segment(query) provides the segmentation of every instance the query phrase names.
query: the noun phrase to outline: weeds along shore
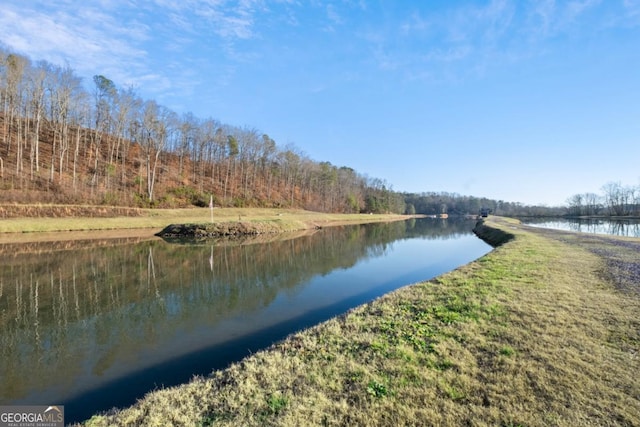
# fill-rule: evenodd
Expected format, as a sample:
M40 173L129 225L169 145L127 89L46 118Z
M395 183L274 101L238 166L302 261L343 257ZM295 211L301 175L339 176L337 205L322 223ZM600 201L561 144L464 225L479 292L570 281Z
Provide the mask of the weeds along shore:
M132 425L295 426L305 425L370 426L433 425L444 426L631 426L640 424L640 385L636 378L640 367L640 296L632 272L640 239L600 239L595 247L588 236L555 234L523 226L517 220L490 218L476 229L478 235L500 246L486 256L432 280L405 287L312 328L294 334L268 348L207 377L197 377L187 384L151 392L133 406L93 417L83 423L88 426ZM625 277L616 267L618 261L629 264L631 273Z

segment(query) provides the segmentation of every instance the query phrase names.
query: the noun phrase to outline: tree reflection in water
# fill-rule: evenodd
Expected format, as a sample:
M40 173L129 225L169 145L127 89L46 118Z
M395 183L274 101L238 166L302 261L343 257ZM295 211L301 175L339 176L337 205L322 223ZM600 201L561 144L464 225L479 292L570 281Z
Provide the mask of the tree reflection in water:
M474 222L449 220L421 220L328 228L297 238L284 234L262 243L253 243L251 239L172 243L158 239L130 242L124 240L57 244L4 245L0 250L3 261L0 267L0 403L38 404L62 401L174 358L251 334L258 330L302 316L302 312L322 309L319 304L330 305L349 298L355 305L363 302L353 298L367 291L362 284L344 283L323 293L337 293L334 302L304 294L312 281L330 277L333 271L347 271L358 263L386 256L399 242L418 239L433 242L466 238L476 240L470 233ZM479 247L464 263L486 252L488 247Z

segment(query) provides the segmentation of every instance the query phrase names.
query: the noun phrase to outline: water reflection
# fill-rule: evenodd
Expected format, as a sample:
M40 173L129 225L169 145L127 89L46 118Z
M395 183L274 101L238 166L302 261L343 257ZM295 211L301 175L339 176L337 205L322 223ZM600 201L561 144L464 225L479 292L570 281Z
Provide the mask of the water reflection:
M631 237L640 237L640 220L636 219L623 220L619 219L602 219L598 218L586 219L563 219L548 220L550 219L531 220L523 221L528 225L568 231L596 234L601 234Z
M0 284L0 404L20 403L29 404L65 403L116 381L144 382L136 374L188 355L211 349L279 325L289 325L268 339L280 339L296 329L321 320L403 285L428 278L465 263L487 252L490 248L469 233L474 223L436 220L413 220L386 224L329 228L295 239L283 235L267 243L241 244L237 241L172 244L156 239L132 243L120 241L110 244L86 242L62 249L31 244L28 249L6 245L1 247ZM202 367L197 369L191 359L181 378L165 377L171 373L153 371L146 380L142 393L155 385L187 381L192 374L205 374L218 366L209 360L200 361ZM90 411L109 409L115 402L106 392L97 396ZM244 355L253 343L238 341ZM222 358L219 363L225 364L237 357L237 352L228 359Z

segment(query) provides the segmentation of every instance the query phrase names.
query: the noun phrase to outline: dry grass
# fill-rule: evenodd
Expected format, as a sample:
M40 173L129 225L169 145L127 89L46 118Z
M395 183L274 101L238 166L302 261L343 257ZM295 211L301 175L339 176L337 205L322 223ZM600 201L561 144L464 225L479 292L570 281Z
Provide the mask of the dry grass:
M640 302L635 295L620 292L602 278L603 259L577 245L551 239L507 220L493 219L488 223L516 237L477 261L428 282L408 286L311 329L294 334L287 339L207 378L197 378L183 386L153 392L130 408L90 419L87 426L125 425L260 425L295 426L303 425L366 426L431 425L436 426L640 426L639 346Z
M18 233L35 233L65 231L109 230L138 229L150 229L156 232L170 224L181 223L211 223L211 212L209 208L192 208L190 209L138 209L135 216L121 216L99 217L84 216L66 217L33 217L7 218L0 221L0 242L20 239L19 237L7 235ZM332 214L293 209L243 208L214 208L213 213L214 222L240 221L247 222L263 222L276 223L282 231L290 231L329 225L383 221L406 219L409 216L390 214L386 215L344 214ZM65 239L64 234L60 234L60 238ZM37 240L37 234L32 237Z

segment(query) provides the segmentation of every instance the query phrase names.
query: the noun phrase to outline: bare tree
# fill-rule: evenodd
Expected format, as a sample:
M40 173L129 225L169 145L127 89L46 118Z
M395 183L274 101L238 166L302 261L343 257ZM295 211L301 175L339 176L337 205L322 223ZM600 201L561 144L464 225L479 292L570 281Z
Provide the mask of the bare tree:
M117 142L113 156L114 163L119 156L121 165L120 184L122 189L126 188L126 166L129 153L130 144L129 131L138 114L142 104L142 100L138 96L133 88L126 88L128 89L119 91L118 96L117 125L116 123L117 133Z
M80 78L76 76L71 68L67 66L54 68L50 83L52 120L54 125L54 145L52 153L51 168L53 174L54 167L53 164L56 154L58 158L58 168L59 178L61 181L64 170L64 160L68 153L70 146L70 121L72 116L79 118L78 110L83 111L79 108L82 104L81 99L84 94ZM76 123L79 127L80 122ZM56 140L58 144L56 148Z
M178 120L175 113L151 100L143 101L131 89L119 90L110 79L102 75L94 75L92 90L87 91L71 68L55 66L42 61L33 68L29 59L0 48L0 119L5 132L0 143L0 176L6 176L5 165L9 164L13 188L25 188L30 185L39 186L38 175L48 168L49 180L64 184L65 179L72 179L72 192L86 195L86 191L99 200L118 200L112 192L116 191L115 176L120 176L119 196L127 195L127 169L138 168L137 182L139 195L145 195L150 204L156 199L156 183L163 180L168 167L161 164L169 156L176 156L178 169L172 178L179 177L182 185L195 184L203 193L206 183L211 193L220 195L223 202L298 206L306 204L315 208L336 211L357 211L364 208L366 195L381 210L394 210L399 204L391 188L368 180L347 167L336 167L327 162L317 162L308 158L292 145L280 149L269 136L251 128L239 128L223 124L214 119L202 120L189 113ZM28 154L32 180L22 180ZM57 185L56 192L52 197L61 197L65 191L64 185ZM636 192L627 192L626 207L636 198Z
M626 205L628 198L626 190L620 182L609 182L602 187L604 194L605 202L608 208L610 215L619 216L623 216L625 213Z
M149 203L154 200L154 187L156 182L159 163L161 155L170 140L175 137L178 119L175 113L159 105L154 101L146 101L144 108L142 127L142 141L145 157L147 173L147 194Z
M46 81L47 77L51 75L50 67L45 61L40 61L36 68L31 69L29 73L29 93L30 115L32 119L33 127L31 135L30 160L30 171L31 179L34 179L34 172L39 172L39 155L40 149L39 145L40 137L40 131L42 120L44 113Z
M584 193L583 197L586 210L585 213L587 215L597 215L600 208L600 196L594 193Z
M23 153L22 128L20 121L20 113L23 99L24 85L24 74L29 62L27 58L16 54L9 54L5 61L6 75L5 79L6 83L5 95L9 117L8 124L9 136L13 128L16 139L16 175L20 176L23 169L22 160ZM11 137L7 138L6 152L7 156L11 154Z
M576 194L567 199L567 203L570 215L578 216L582 215L583 199L583 194Z
M226 201L227 196L227 192L230 191L230 198L233 198L233 186L230 190L230 182L231 172L233 169L235 174L235 159L239 152L238 143L236 136L232 135L227 135L227 162L226 175L224 183L223 197ZM231 182L236 179L234 174L234 178Z
M179 142L176 149L179 159L179 175L182 176L184 172L184 163L195 143L198 126L198 119L190 112L185 114L184 114L181 120L178 131L179 136L178 140Z
M113 115L113 110L117 94L117 89L113 81L102 75L94 75L93 80L95 86L94 91L95 108L94 111L94 124L93 141L94 147L93 158L94 162L92 184L93 188L97 185L98 175L100 171L99 163L101 156L101 148L103 137L112 131Z

